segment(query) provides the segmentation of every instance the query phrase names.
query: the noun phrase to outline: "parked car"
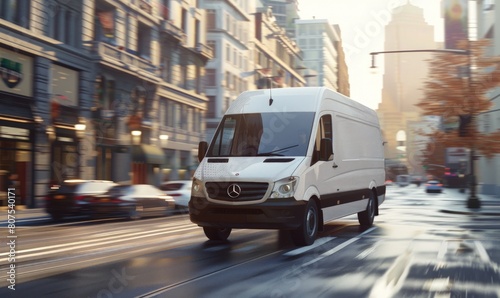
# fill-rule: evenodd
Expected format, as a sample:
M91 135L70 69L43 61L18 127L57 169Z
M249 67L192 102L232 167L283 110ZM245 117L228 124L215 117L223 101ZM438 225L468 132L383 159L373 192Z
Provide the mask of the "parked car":
M426 192L429 193L433 192L437 193L441 193L443 188L443 186L441 182L437 180L430 180L426 182L425 187Z
M176 209L187 209L191 194L192 180L179 180L173 181L165 182L161 184L160 189L164 191L168 195L172 196L175 201Z
M76 215L89 215L89 202L94 196L102 194L117 184L112 181L104 180L91 180L73 179L63 181L63 183L59 185L52 185L46 196L45 207L46 212L55 220L62 220L65 216Z
M132 219L138 219L145 216L164 216L169 214L174 208L175 202L172 196L168 196L159 189L152 185L144 184L137 184L133 185L116 185L111 188L104 194L94 197L89 206L93 216L97 217L104 216L123 216Z

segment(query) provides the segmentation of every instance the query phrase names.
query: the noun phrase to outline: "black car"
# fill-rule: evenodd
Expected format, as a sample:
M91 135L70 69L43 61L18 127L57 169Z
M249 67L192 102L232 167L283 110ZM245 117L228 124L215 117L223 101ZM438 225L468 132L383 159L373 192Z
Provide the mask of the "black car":
M89 180L73 179L71 180L66 180L60 185L53 185L46 196L45 207L46 212L49 213L54 220L60 220L66 216L82 215L86 216L90 215L89 211L89 202L94 196L102 194L117 184L112 181L102 180Z
M160 216L169 215L175 207L175 202L172 196L167 195L162 191L154 186L146 184L135 184L133 185L117 185L109 189L105 194L94 197L91 201L89 206L91 210L92 215L96 217L108 216L119 216L126 217L130 219L138 219L145 216Z

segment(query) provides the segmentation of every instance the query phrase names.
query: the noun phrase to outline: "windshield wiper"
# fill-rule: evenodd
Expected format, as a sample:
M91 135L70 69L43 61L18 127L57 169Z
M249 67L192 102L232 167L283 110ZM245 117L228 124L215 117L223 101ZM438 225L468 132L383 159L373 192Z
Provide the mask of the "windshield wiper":
M278 152L287 150L291 148L299 146L299 144L294 144L296 145L290 145L292 146L285 147L271 151L257 154L257 156L285 156L282 154L276 153Z

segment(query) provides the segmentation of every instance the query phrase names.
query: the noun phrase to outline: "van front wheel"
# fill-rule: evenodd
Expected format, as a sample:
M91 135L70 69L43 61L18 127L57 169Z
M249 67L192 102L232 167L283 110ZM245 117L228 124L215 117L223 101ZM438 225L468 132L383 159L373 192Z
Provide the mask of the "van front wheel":
M207 227L203 227L204 232L208 239L218 241L223 241L227 240L227 239L231 233L232 229L230 228L223 228Z
M375 215L375 195L373 191L372 191L365 211L360 212L357 214L360 225L365 226L370 226L373 224Z
M307 204L301 226L295 230L292 230L291 233L292 239L295 245L300 246L304 246L311 245L315 240L317 236L318 230L318 222L319 218L317 205L314 200L310 199Z

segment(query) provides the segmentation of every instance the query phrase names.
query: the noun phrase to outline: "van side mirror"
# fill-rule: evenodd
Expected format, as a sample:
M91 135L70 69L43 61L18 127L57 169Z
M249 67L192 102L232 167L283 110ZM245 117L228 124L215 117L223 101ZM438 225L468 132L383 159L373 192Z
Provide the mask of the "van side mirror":
M320 142L320 153L319 160L324 161L328 161L333 159L333 155L332 140L329 138L322 138Z
M198 147L198 161L201 162L205 156L208 149L208 143L204 141L200 141Z

